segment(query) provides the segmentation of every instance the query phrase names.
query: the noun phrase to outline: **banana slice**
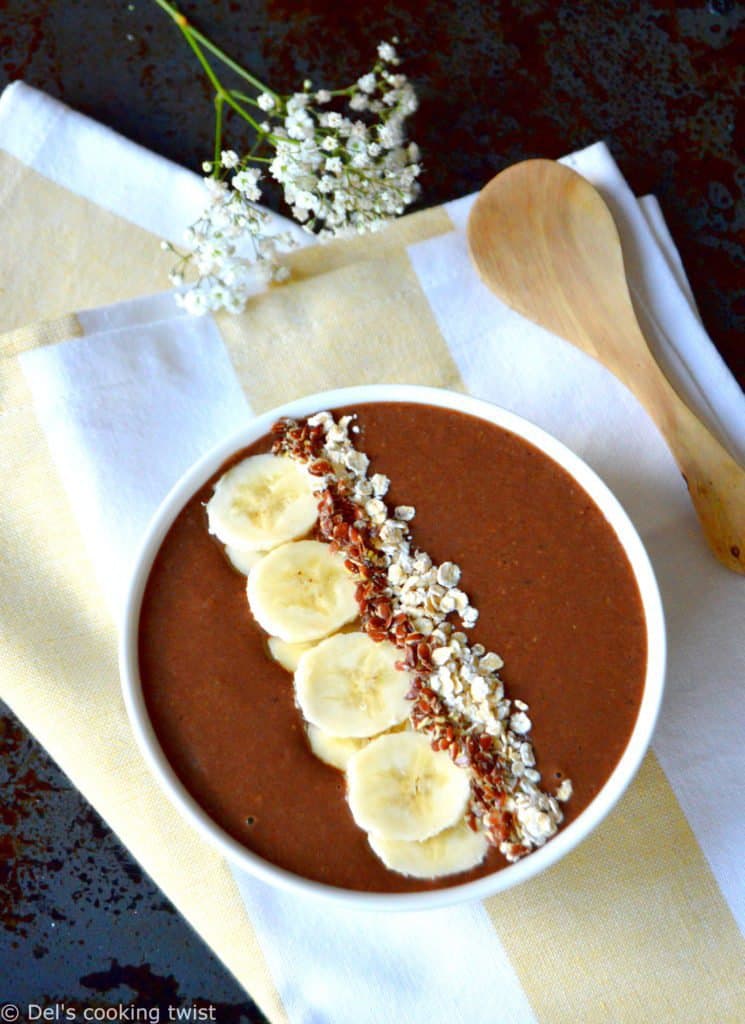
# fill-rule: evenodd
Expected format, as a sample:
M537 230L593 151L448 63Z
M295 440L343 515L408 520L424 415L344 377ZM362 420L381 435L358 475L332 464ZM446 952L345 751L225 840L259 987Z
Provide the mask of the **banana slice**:
M278 637L269 637L268 642L268 647L271 657L281 665L289 674L294 674L302 655L316 646L316 642L289 643Z
M210 532L225 544L242 551L265 551L306 534L317 520L318 510L314 491L318 486L318 481L308 473L304 466L287 457L262 454L248 457L228 470L218 481L206 507Z
M432 879L465 871L477 866L483 860L489 845L482 831L474 832L462 818L458 823L423 841L412 841L385 839L373 833L367 835L370 845L376 854L390 870L409 876L422 879Z
M226 555L233 566L238 572L247 576L251 570L265 554L265 551L251 551L234 547L231 545L226 545L224 550Z
M447 753L433 751L427 738L420 733L405 731L376 738L350 759L347 768L348 798L353 817L360 827L385 839L424 841L456 823L464 814L470 793L469 779L465 770L455 765Z
M269 637L268 642L269 655L292 675L296 671L300 658L304 653L317 645L318 641L292 644L282 640L278 637ZM341 632L349 632L356 631L357 625L352 621L341 627Z
M312 752L321 760L330 765L345 772L350 758L370 741L365 738L341 737L332 736L310 723L306 723L307 732ZM392 733L403 731L412 728L408 720L393 727L387 732Z
M324 640L301 656L295 675L295 692L298 704L307 720L332 736L357 738L374 736L407 719L411 706L406 697L411 685L410 674L395 668L401 656L395 645L385 641L376 644L363 632L338 633Z
M320 542L307 540L286 544L271 551L257 564L248 577L247 594L250 608L259 625L269 634L292 644L321 640L358 615L359 609L355 598L356 584L354 577L345 567L343 557L330 551L327 545Z
M349 759L363 747L367 744L368 740L361 738L340 737L332 736L316 726L308 723L307 730L311 750L321 761L343 771L346 769Z

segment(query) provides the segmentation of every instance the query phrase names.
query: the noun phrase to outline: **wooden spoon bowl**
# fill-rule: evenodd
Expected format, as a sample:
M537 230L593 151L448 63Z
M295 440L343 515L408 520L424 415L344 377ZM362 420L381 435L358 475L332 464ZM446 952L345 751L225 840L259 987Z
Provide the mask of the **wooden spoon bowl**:
M483 281L507 306L598 359L632 391L656 423L679 466L708 543L718 559L731 570L745 574L745 472L682 400L656 363L636 319L627 283L620 239L610 211L597 191L581 175L551 160L531 160L513 165L498 175L479 193L468 222L468 241L471 257Z

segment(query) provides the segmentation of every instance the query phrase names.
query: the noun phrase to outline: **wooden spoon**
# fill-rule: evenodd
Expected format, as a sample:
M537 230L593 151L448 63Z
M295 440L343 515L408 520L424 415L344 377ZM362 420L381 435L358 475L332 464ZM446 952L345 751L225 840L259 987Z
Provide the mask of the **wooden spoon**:
M598 359L633 392L658 426L680 468L708 542L717 558L731 570L745 573L745 472L675 392L650 352L635 315L627 285L620 239L613 218L601 196L582 176L551 160L530 160L513 165L495 177L480 193L469 216L468 240L471 256L483 281L506 305Z

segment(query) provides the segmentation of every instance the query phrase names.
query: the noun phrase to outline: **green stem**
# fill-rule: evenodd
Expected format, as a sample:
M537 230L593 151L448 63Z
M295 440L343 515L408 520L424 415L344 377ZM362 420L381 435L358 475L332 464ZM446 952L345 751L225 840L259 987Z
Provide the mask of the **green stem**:
M178 25L187 42L195 54L199 62L217 93L220 94L224 92L223 88L214 71L194 39L193 38L187 26ZM156 0L159 4L162 0Z
M241 91L233 89L229 91L231 95L242 102L247 103L255 107L260 107L256 99Z
M261 134L273 142L277 141L275 136L262 132L260 123L249 114L233 97L233 93L224 87L204 55L197 41L203 41L204 37L191 28L182 15L165 0L154 0L157 4L170 13L179 28L193 51L206 74L216 93L216 99L228 104L233 110L253 127L256 132Z
M261 138L276 144L278 142L290 142L294 144L299 144L299 140L279 138L279 137L270 132L266 132L262 129L261 124L252 117L234 98L235 92L225 90L221 85L219 89L220 94L228 105L232 108L245 120L250 124Z
M175 22L187 38L191 36L200 43L224 64L260 91L265 92L276 99L280 99L277 94L230 57L226 53L190 24L185 16L173 5L166 0L154 0Z
M218 82L218 92L224 101L255 129L257 132L261 132L261 128L260 123L253 118L233 97L230 92L226 91ZM267 137L273 138L271 135Z
M261 92L265 92L277 100L280 96L272 90L232 59L206 37L202 35L199 31L189 26L190 30L197 39L216 57L237 74L252 85Z
M264 141L264 136L259 134L254 141L254 142L249 151L245 156L249 158L253 158L256 152L262 145Z
M217 177L221 159L222 139L223 106L224 102L223 98L218 92L215 97L215 108L216 114L215 135L213 173L213 177Z

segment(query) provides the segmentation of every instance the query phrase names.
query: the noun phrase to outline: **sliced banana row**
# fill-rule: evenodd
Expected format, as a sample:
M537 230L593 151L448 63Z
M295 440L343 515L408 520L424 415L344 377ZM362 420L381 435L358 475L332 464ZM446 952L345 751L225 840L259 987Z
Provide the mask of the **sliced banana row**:
M306 720L309 743L316 757L346 773L349 805L356 824L367 831L371 848L389 869L418 878L433 878L468 870L484 859L486 838L468 827L464 817L471 793L468 772L455 765L447 753L433 751L427 738L407 727L410 704L406 697L412 683L409 674L396 668L400 652L389 642L376 643L349 624L359 617L355 580L344 565L343 556L331 552L327 544L304 539L317 519L316 481L300 464L285 456L257 455L244 460L222 475L207 506L209 529L224 544L229 561L247 577L247 597L254 618L269 636L268 645L271 656L294 677L296 700Z
M399 653L390 642L374 643L364 632L337 633L317 643L287 644L274 638L268 642L274 657L294 674L296 700L307 721L308 740L316 757L346 773L350 809L357 824L367 831L372 850L393 871L419 878L434 878L468 870L484 859L487 845L484 833L472 831L463 818L471 792L468 775L446 753L433 751L428 738L407 728L409 705L406 695L411 683L409 674L396 668Z

